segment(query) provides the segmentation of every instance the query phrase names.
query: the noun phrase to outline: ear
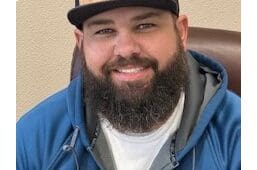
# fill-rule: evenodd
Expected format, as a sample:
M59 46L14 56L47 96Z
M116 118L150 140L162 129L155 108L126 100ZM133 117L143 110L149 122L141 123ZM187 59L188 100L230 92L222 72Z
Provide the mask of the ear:
M187 16L183 15L182 15L180 16L179 16L176 22L177 27L180 35L181 41L182 39L182 44L184 47L185 50L187 45L188 29L188 20Z
M76 44L79 49L83 48L82 47L83 37L83 32L80 30L76 28L74 31L75 38L76 40Z

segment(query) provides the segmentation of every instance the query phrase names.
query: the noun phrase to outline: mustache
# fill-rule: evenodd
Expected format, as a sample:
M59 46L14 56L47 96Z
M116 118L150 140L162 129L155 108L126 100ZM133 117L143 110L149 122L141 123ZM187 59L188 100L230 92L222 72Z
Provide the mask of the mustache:
M127 58L122 57L118 57L118 58L105 64L102 69L103 73L108 74L110 74L113 70L117 70L123 67L125 67L129 65L132 65L137 67L152 68L156 73L158 70L158 61L156 59L147 57L136 56L132 56Z

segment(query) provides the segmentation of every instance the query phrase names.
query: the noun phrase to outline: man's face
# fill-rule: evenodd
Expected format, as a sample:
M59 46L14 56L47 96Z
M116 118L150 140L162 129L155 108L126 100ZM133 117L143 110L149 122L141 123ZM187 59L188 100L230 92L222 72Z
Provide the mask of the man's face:
M155 74L151 65L156 61L156 66L159 71L163 70L167 66L168 62L173 60L172 56L175 52L176 48L176 34L173 19L169 11L160 10L152 8L140 7L129 7L125 8L120 8L101 13L88 19L83 25L83 49L87 66L92 73L99 78L101 77L110 76L114 84L118 86L124 86L135 83L139 83L143 86L147 86ZM137 57L141 59L140 61L135 60Z
M184 42L180 40L180 35L170 12L151 8L139 7L128 7L126 8L120 8L108 11L92 17L83 24L83 33L77 34L78 43L82 44L81 48L85 61L85 78L86 97L91 100L97 113L101 112L113 125L121 131L143 132L148 131L165 121L175 107L181 92L185 85L187 80L187 70L184 55Z

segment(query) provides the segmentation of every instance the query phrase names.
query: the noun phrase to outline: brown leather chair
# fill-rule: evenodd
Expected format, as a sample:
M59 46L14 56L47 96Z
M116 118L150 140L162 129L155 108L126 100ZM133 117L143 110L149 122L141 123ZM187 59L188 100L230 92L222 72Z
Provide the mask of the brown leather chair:
M223 30L213 29L208 28L190 27L189 30L188 48L202 53L207 55L223 64L226 69L228 73L229 80L228 84L228 88L240 96L241 96L241 33L239 32ZM79 73L82 67L82 61L80 56L79 58L79 53L77 47L75 47L73 54L72 64L71 69L71 80L76 77Z

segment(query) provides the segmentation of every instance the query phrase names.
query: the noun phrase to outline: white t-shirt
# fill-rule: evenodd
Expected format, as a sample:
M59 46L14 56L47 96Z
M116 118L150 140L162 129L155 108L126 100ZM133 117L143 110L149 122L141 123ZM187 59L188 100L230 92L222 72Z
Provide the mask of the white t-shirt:
M157 155L162 147L170 136L174 134L174 133L179 127L181 121L184 104L185 93L182 93L180 97L179 101L170 118L158 129L154 131L149 133L139 134L125 134L121 133L112 127L107 120L101 120L101 126L105 135L110 148L112 152L114 158L115 164L118 170L144 170L149 169L154 159Z

